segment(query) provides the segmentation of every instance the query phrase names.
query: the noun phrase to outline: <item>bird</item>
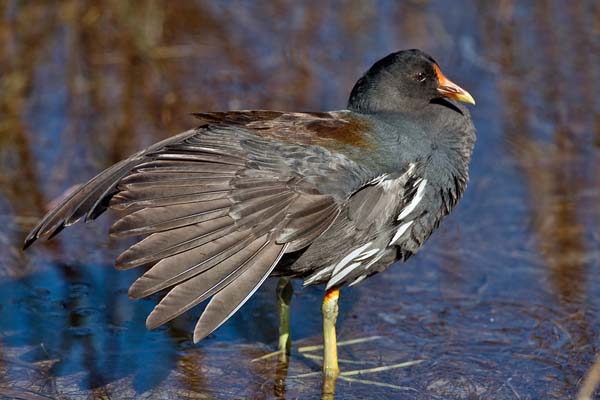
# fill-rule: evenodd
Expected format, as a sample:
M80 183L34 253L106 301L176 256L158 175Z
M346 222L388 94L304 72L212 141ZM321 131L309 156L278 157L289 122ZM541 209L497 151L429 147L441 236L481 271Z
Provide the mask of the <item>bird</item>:
M109 230L112 237L134 236L141 239L116 258L115 267L120 270L143 267L147 269L131 286L128 293L133 300L165 292L145 322L149 329L156 328L203 302L209 301L193 330L194 343L206 337L239 310L269 276L279 276L278 295L285 309L291 295L290 279L301 278L305 285L324 285L325 293L322 305L324 346L323 374L334 381L339 372L335 331L340 287L353 286L399 260L405 261L415 254L462 197L468 181L470 161L477 134L468 109L460 103L476 104L471 94L444 76L437 62L425 52L415 49L393 52L374 63L352 88L346 109L323 112L299 112L252 110L195 113L201 125L159 142L106 169L68 195L42 218L25 239L24 249L40 238L49 239L79 220L92 221L109 209L116 211L119 216ZM289 352L289 326L280 326L280 351Z

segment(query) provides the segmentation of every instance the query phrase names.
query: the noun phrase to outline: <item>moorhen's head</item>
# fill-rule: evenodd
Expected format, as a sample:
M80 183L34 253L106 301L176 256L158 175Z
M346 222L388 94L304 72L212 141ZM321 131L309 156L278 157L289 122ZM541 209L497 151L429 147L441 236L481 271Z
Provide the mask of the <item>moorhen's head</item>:
M359 112L369 113L376 112L404 111L421 108L435 100L444 97L450 98L468 103L475 104L473 97L466 91L445 77L436 62L432 57L420 50L414 49L395 52L383 58L377 62L358 80L351 93L348 105L348 109Z

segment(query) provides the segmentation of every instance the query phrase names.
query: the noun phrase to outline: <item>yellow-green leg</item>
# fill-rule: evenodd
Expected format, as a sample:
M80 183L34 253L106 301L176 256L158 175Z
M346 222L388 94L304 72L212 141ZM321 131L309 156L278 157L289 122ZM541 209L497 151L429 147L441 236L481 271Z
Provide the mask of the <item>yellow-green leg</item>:
M324 350L323 365L323 383L322 394L324 398L332 397L335 391L335 384L339 371L337 353L336 330L335 326L338 314L338 309L339 289L328 290L325 296L322 306L323 320Z
M279 338L278 349L281 353L280 360L284 362L286 361L291 349L290 323L290 304L293 293L293 287L290 278L284 277L280 277L277 287L277 298L279 318Z

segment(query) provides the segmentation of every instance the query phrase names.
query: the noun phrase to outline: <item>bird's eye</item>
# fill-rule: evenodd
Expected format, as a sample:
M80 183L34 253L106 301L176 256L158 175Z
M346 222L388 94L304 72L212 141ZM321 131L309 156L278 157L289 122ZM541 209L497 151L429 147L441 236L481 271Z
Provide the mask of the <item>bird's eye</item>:
M426 76L425 73L421 72L415 75L415 80L419 81L417 82L422 82L426 80Z

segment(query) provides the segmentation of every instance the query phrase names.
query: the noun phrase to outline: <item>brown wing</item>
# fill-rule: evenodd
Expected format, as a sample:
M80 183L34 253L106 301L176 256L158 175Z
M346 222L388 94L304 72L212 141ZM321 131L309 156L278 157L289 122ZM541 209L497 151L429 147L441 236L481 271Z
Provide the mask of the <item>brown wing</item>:
M194 340L198 341L218 327L242 305L272 271L283 254L308 246L332 224L348 194L344 192L366 180L365 173L340 154L328 153L320 164L317 160L328 150L318 146L308 146L279 140L278 135L267 135L258 128L238 128L228 116L219 123L214 122L200 129L187 132L153 146L106 170L83 186L48 214L28 236L26 246L40 237L48 238L83 217L87 220L95 219L109 206L124 213L110 229L114 236L147 235L144 239L126 250L117 260L117 268L125 269L140 266L152 266L130 287L130 295L135 298L144 297L165 289L171 289L147 319L147 327L153 328L179 315L213 295L195 330ZM336 191L329 193L323 179L343 182ZM266 117L262 123L283 128L282 122L269 122ZM309 133L298 130L296 135L310 137ZM313 133L314 143L324 140ZM311 123L302 120L301 127Z
M332 149L339 149L346 146L361 147L367 147L369 142L365 133L369 131L369 124L363 119L358 118L354 114L345 111L323 112L283 112L264 110L250 110L244 111L204 113L192 114L204 123L211 124L219 124L223 123L241 126L253 130L256 135L264 137L269 137L298 144L323 146Z

